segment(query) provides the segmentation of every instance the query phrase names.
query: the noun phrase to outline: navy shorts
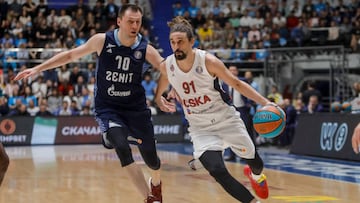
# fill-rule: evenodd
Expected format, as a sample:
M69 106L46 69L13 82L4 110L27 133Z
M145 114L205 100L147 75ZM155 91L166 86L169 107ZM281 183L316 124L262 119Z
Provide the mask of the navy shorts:
M126 128L129 133L127 136L131 136L133 138L139 139L142 141L139 147L148 147L153 148L155 143L154 134L154 130L152 122L151 113L150 109L147 109L143 111L137 111L115 110L109 111L105 113L101 113L96 115L96 119L101 129L102 133L106 133L111 126L112 128L114 123L120 127ZM135 142L129 142L135 144Z

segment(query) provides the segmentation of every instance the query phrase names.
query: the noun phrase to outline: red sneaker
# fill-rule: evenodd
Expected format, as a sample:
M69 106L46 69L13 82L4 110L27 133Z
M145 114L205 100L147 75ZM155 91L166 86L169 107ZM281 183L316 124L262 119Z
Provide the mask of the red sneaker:
M252 174L251 168L247 165L244 168L244 175L248 177L250 181L252 187L257 196L263 199L267 199L269 194L268 185L267 186L266 176L263 174L261 174L261 178L258 180L253 179Z
M149 182L149 184L151 189L151 193L154 198L153 203L162 203L162 196L161 183L161 181L159 185L155 186L153 185L151 181L152 180L150 177Z
M161 201L156 200L156 198L152 195L150 195L147 197L148 198L144 200L144 203L161 203Z

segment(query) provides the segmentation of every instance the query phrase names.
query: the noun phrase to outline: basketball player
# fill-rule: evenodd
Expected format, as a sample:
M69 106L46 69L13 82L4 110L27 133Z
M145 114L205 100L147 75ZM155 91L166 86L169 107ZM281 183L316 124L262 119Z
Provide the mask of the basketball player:
M175 112L175 105L161 96L168 87L169 82L173 88L173 91L169 93L170 97L176 97L182 104L186 118L189 123L189 130L192 140L194 148L194 158L199 160L212 177L231 195L236 199L245 203L255 203L259 201L238 181L228 172L222 155L224 148L230 146L237 155L245 159L248 165L245 167L244 172L249 179L254 190L260 198L268 198L268 188L266 178L262 173L263 169L263 162L257 152L244 124L235 108L224 101L225 95L220 87L219 78L223 81L245 96L262 105L271 104L268 100L255 91L251 86L233 76L221 61L214 56L202 50L192 48L194 43L194 33L192 27L189 22L182 17L178 16L168 23L170 30L170 43L174 54L170 55L160 67L161 75L159 81L155 99L161 110L167 112Z
M151 121L151 113L146 104L146 100L144 90L141 84L143 71L143 65L146 60L158 68L163 59L154 47L149 45L147 41L139 33L142 21L142 11L140 7L132 4L124 4L118 12L117 24L120 28L104 33L99 33L90 38L85 44L73 49L60 53L41 64L33 68L22 71L16 76L15 80L27 78L42 71L58 67L75 60L83 56L96 52L98 56L96 72L95 101L95 115L103 133L103 143L106 148L114 148L120 160L122 166L128 174L140 193L145 199L145 203L162 202L160 175L160 160L157 154L154 137L153 125ZM134 161L129 144L137 144L140 152L147 166L151 169L150 190L141 169Z
M357 123L359 124L355 127L352 137L352 146L355 153L358 154L360 149L360 123Z
M3 180L6 172L9 165L9 158L1 142L0 145L0 187L1 185Z

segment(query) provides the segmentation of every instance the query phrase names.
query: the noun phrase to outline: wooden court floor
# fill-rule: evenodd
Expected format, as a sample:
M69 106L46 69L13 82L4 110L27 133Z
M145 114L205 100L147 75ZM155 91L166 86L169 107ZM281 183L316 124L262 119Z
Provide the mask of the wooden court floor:
M131 182L124 174L114 151L105 149L100 145L72 145L68 146L44 146L22 147L5 147L11 159L9 170L0 189L0 203L142 203L142 199L137 193ZM318 172L312 167L319 168L319 162L314 161L308 162L304 159L293 160L282 154L271 154L263 157L266 163L267 156L274 158L265 169L270 189L270 197L266 200L262 200L263 203L303 202L312 203L328 202L345 203L360 203L360 165L354 164L345 165L346 173L351 174L355 181L345 181L337 177L343 174L346 180L346 175L341 169L345 167L339 163L333 163L329 162L320 167L323 171L320 176L306 175L276 169L290 162L298 166L299 170ZM166 150L167 147L159 147L159 155L163 162L162 176L164 203L233 203L238 202L231 197L203 170L193 171L187 167L187 163L191 156L179 152ZM244 165L239 162L226 162L230 172L247 187L251 188L249 182L243 175L242 170ZM136 161L146 170L136 149L134 149ZM267 150L262 149L262 153Z

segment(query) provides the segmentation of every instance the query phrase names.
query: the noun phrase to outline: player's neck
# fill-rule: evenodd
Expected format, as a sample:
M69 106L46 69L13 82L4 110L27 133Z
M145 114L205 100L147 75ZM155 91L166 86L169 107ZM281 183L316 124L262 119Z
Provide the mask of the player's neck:
M192 50L188 56L183 60L176 60L178 67L184 72L188 72L192 67L194 63L195 57L195 50Z
M118 32L118 38L122 46L130 47L136 42L137 38L137 36L133 37L132 36L128 36L120 32Z

